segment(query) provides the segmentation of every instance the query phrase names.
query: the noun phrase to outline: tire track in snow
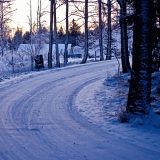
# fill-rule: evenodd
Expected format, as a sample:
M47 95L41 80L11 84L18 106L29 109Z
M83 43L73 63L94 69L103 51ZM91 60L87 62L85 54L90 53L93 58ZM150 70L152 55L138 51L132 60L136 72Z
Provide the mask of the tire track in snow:
M100 63L95 63L91 65L82 65L77 67L75 66L62 69L52 70L41 75L34 76L29 79L26 78L20 82L18 82L5 88L0 88L4 91L0 93L1 104L0 109L0 144L1 142L0 151L0 159L13 160L45 160L103 160L108 158L112 159L125 159L125 155L121 155L121 158L119 158L119 153L125 153L136 152L141 153L140 156L144 154L141 148L130 144L126 147L122 140L116 138L106 132L99 129L98 125L91 124L88 120L81 116L79 112L76 110L75 101L76 95L87 85L105 77L109 74L106 68L114 67L115 63L113 62L104 62ZM124 147L118 147L119 144ZM132 150L127 149L132 147Z

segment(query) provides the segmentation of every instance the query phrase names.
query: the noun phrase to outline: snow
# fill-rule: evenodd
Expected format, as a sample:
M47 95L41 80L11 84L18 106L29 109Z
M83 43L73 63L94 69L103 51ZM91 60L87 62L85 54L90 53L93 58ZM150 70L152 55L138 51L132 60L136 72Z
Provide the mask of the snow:
M129 123L121 123L118 119L126 105L128 89L128 81L129 75L125 75L117 76L118 65L116 59L108 61L89 63L82 65L74 65L66 67L37 72L23 73L14 78L4 79L0 84L0 97L1 101L0 106L0 159L11 160L25 159L36 160L94 160L101 160L110 159L121 160L136 159L157 160L160 156L160 117L152 112L148 117L130 117ZM153 75L153 84L152 95L158 100L152 101L153 111L159 108L160 101L157 92L157 84L159 83L160 75L158 72Z
M83 54L84 52L82 48L83 47L78 46L74 46L73 49L73 53L76 54Z
M19 53L17 54L22 54L26 52L31 52L31 47L33 50L33 52L38 52L34 50L38 50L40 52L36 54L41 54L45 55L46 53L48 56L49 44L40 44L42 45L36 44L20 44L20 45L17 52ZM63 54L65 49L65 44L58 44L58 48L60 53ZM68 50L70 53L71 48L71 44L68 44ZM55 50L55 44L52 45L53 51L52 51L54 54Z

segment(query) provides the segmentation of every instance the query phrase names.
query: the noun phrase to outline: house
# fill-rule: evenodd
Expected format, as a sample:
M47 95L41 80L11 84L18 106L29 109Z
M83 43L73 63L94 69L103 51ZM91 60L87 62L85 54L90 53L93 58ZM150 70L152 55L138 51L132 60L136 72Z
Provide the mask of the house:
M42 54L43 55L48 55L49 49L49 44L40 44L42 45L36 44L20 44L18 49L17 54L22 54L33 55L33 56ZM63 55L65 48L65 44L58 44L59 53ZM54 48L56 47L54 43L52 46L52 53L54 54L56 49ZM71 44L68 44L68 52L70 52L71 48Z

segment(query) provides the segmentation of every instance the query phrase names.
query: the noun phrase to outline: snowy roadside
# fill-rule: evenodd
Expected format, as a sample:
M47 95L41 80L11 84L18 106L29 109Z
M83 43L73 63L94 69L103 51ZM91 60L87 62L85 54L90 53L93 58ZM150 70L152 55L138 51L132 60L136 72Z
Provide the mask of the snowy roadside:
M26 75L21 75L14 79L11 78L6 81L0 82L1 98L1 119L0 123L1 127L0 133L1 151L3 159L32 159L46 159L65 160L63 159L70 160L74 159L79 160L86 159L90 160L119 159L142 159L157 159L160 155L160 136L159 138L160 129L147 121L144 125L139 125L136 123L120 123L115 115L122 107L125 107L128 90L128 84L127 79L128 75L121 75L121 78L111 77L117 73L117 63L114 61L106 61L95 63L89 63L82 65L73 65L65 67L37 72L33 72ZM158 82L158 76L154 76L154 80ZM158 101L154 101L154 107L156 107ZM152 93L156 93L156 89L154 89ZM157 123L160 121L153 121Z
M160 136L159 138L160 130L160 116L156 115L152 112L148 119L143 120L136 117L131 117L129 123L122 123L118 120L118 116L125 107L126 106L128 90L129 85L128 82L129 75L125 74L120 77L111 77L107 79L98 81L91 84L85 87L81 90L77 96L76 101L77 110L81 113L80 114L86 118L92 123L99 126L104 130L109 133L114 135L119 138L124 139L124 141L129 141L134 144L139 144L143 147L146 147L152 150L159 151L160 149ZM157 94L151 95L157 98L152 103L152 110L160 108L160 98ZM153 93L155 93L155 87L156 89L160 78L160 73L154 73L156 78L153 78ZM87 95L84 94L87 93Z
M37 70L34 64L33 71L31 71L31 68L30 61L28 61L24 64L22 65L18 65L23 63L17 62L16 66L15 64L14 66L14 73L12 73L13 67L11 64L12 63L5 60L2 64L2 59L0 59L0 82L6 83L8 81L15 80L19 78L21 79L23 77L27 77L27 76L39 74L39 72L43 71L47 71L51 69L49 69L48 68L48 61L44 61L44 69ZM75 65L79 65L81 61L81 58L69 58L67 66L65 66L65 68L71 66ZM97 62L100 60L98 59L97 58L96 62L94 58L90 58L89 60L88 58L87 64L90 63ZM64 68L63 63L63 57L60 57L61 62L60 64L60 68ZM56 64L53 60L53 67L52 69L57 69ZM40 74L42 74L41 72Z
M48 64L46 61L44 62L45 68L43 69L38 70L34 68L34 70L32 71L30 71L29 67L26 69L22 68L22 66L19 66L19 73L18 71L14 73L12 73L12 66L1 66L1 63L0 65L1 69L2 67L4 71L0 71L0 84L5 84L9 82L14 82L14 83L26 78L27 78L38 75L43 74L47 72L48 72L52 71L49 69L48 68ZM81 65L80 63L81 59L79 58L69 58L69 61L67 66L63 67L63 66L62 62L61 65L60 69L67 68L71 66L74 66ZM92 58L88 60L86 64L96 62L96 63L100 61L95 62L94 58ZM53 70L57 69L57 68L54 63L52 70Z

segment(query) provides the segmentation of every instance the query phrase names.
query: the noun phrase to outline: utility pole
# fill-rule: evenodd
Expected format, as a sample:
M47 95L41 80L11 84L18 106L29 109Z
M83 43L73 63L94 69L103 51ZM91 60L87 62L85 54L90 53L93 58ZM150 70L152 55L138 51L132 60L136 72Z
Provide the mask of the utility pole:
M51 70L52 66L52 51L53 37L53 0L50 0L50 38L49 45L48 60L48 68L50 68Z

